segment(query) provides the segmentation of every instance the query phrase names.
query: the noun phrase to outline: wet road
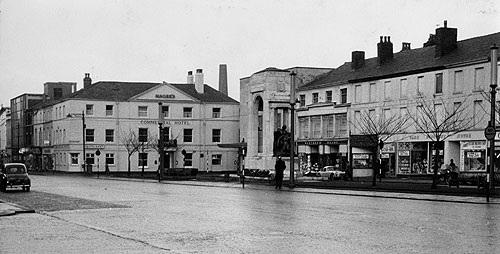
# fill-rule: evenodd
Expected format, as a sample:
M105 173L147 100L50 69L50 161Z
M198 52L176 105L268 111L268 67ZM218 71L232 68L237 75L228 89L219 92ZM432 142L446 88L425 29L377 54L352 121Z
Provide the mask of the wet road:
M25 200L39 200L37 214L21 214L0 218L0 253L26 253L26 249L15 248L22 238L26 243L28 252L39 253L53 252L76 253L298 253L496 253L500 248L500 205L451 203L295 192L284 190L276 190L270 186L241 189L237 184L229 183L222 187L135 182L60 176L32 176L34 185L30 193L16 192L7 194Z

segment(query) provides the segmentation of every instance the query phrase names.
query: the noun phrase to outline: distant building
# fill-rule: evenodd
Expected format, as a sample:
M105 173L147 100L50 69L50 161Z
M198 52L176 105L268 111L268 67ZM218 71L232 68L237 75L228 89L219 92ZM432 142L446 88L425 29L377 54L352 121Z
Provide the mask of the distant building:
M10 108L8 107L4 107L3 104L0 108L0 160L2 161L6 160L9 156L7 152L7 147L11 147L10 140Z

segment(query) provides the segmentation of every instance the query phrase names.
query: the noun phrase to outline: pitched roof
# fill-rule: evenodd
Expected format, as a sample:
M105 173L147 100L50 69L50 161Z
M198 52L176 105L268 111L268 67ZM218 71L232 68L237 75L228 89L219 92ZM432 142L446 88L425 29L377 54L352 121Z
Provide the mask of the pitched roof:
M204 93L202 94L197 93L195 86L195 84L169 84L176 88L197 99L203 102L213 102L234 103L238 103L238 101L237 101L215 89L205 84L204 87Z
M162 83L132 82L102 81L99 81L69 96L69 98L84 99L111 100L126 101L137 95L162 84ZM195 84L168 84L196 99L203 102L213 102L234 103L238 103L237 101L229 97L207 85L204 85L204 94L198 94L195 88Z
M490 54L490 47L495 43L500 43L500 32L464 40L457 42L457 49L446 55L438 58L434 57L435 51L435 46L424 47L395 53L393 59L379 66L377 61L377 57L370 58L365 60L365 65L361 68L356 70L352 70L350 62L347 62L327 74L312 81L298 90L306 90L313 89L327 85L347 83L361 82L380 79L425 72L433 70L445 69L449 65L483 60L487 60Z
M136 82L128 82L106 81L99 81L85 88L80 90L69 96L69 98L84 99L110 100L125 101L136 95L146 91L160 84L158 83Z

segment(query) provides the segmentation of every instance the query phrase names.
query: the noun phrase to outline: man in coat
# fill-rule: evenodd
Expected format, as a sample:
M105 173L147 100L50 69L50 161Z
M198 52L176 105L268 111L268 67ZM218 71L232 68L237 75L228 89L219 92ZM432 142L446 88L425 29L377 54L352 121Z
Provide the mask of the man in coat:
M278 156L278 160L276 161L275 168L275 178L276 184L275 189L281 189L282 187L284 171L286 168L285 162L281 159L281 156Z

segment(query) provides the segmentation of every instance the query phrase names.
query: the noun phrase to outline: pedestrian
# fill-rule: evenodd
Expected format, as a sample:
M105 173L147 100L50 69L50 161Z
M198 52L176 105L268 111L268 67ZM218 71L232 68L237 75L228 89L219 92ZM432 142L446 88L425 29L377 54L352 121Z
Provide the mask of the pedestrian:
M281 156L278 156L278 160L276 161L275 168L275 180L276 184L275 189L281 189L282 187L284 171L286 168L285 162L282 160Z
M454 172L456 168L456 166L453 159L450 159L449 167L451 172Z
M105 163L105 174L109 176L110 172L109 171L109 167L108 163Z

